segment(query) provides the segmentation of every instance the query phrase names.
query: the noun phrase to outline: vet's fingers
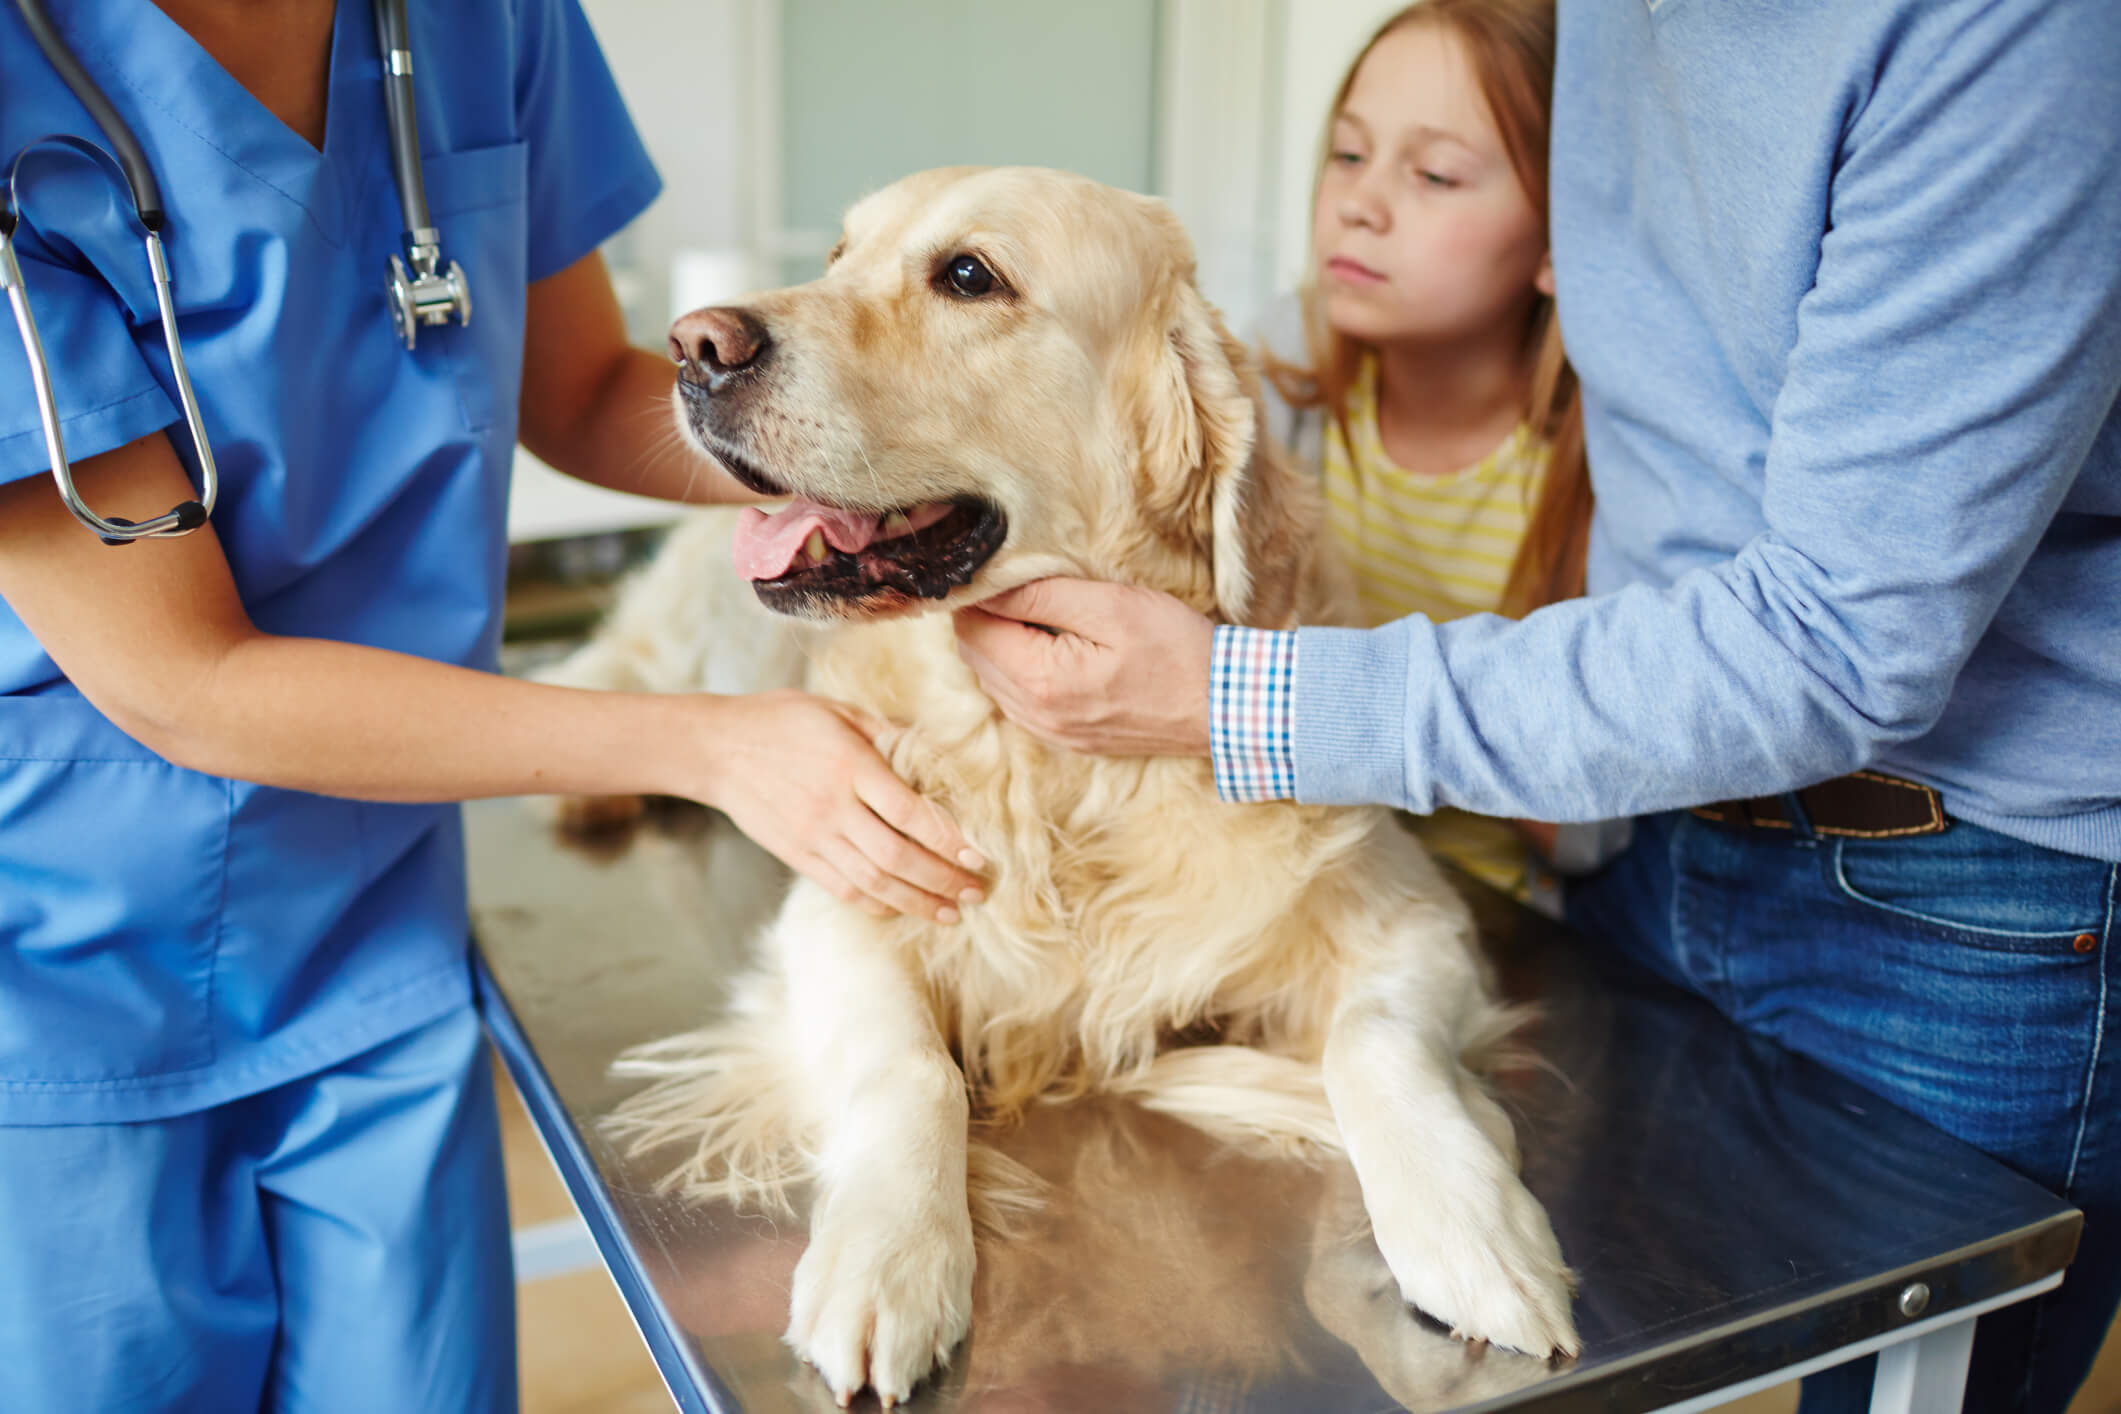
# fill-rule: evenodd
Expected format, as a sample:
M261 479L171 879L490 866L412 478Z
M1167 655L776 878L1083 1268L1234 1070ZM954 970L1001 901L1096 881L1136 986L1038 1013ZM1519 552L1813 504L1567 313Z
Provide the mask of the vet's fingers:
M832 703L858 731L869 733L873 752L855 762L848 773L857 799L883 823L934 857L946 874L933 885L947 890L944 897L951 897L980 884L975 874L963 872L985 869L986 861L970 844L949 814L902 781L883 754L887 739L902 729L878 716L847 704Z
M854 704L832 700L827 704L858 730L880 753L901 728L878 715Z
M843 877L871 901L892 912L950 923L958 920L957 904L921 890L868 857L850 837L843 835L821 845L819 851Z
M843 871L821 853L811 852L796 860L790 860L791 866L842 902L858 907L879 918L892 916L894 910L868 895L848 879Z
M848 838L866 857L886 873L935 899L939 906L954 907L960 903L976 902L985 895L979 879L873 813L849 829Z
M858 772L855 782L856 796L883 825L944 869L945 875L932 886L946 898L956 897L966 889L981 887L976 871L986 868L986 860L973 848L949 814L910 787L880 762L877 769Z

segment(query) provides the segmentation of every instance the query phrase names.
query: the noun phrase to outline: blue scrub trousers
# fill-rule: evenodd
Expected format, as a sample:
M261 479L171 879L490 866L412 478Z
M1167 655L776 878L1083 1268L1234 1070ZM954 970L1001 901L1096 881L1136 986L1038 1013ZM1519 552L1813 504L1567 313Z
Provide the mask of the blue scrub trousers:
M0 1128L0 1409L15 1414L313 1411L514 1411L516 1384L511 1246L490 1063L475 1013L468 1006L325 1071L217 1108L155 1122Z
M1792 798L1793 831L1740 831L1679 812L1638 820L1634 844L1605 871L1567 887L1568 922L1661 977L1711 1001L1739 1024L1812 1058L1991 1155L2084 1210L2081 1246L2059 1290L1979 1318L1964 1408L1971 1414L2064 1414L2121 1302L2121 964L2121 865L2045 850L1959 820L1941 834L1878 841L1816 836ZM1865 1357L1806 1379L1801 1414L1851 1414L1868 1409L1876 1360Z

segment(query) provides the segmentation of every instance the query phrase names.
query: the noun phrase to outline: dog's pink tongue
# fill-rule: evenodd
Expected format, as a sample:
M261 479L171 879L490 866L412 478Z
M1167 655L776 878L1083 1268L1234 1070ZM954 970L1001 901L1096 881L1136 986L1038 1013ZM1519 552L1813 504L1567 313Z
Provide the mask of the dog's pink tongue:
M795 562L813 531L820 533L827 544L845 553L857 553L877 539L879 518L873 514L855 513L799 499L772 515L755 508L746 508L739 517L733 543L733 557L738 571L749 581L773 580L785 574Z

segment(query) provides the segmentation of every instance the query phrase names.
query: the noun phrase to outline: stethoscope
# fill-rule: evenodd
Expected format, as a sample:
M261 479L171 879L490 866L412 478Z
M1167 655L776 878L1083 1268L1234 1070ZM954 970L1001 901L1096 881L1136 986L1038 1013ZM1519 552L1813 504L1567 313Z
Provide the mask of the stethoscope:
M180 536L205 525L215 504L219 479L177 334L170 275L161 239L166 216L156 178L134 134L68 48L39 0L16 0L17 8L45 56L93 118L116 155L80 137L58 133L26 143L10 164L4 198L0 200L0 289L6 292L29 364L53 478L65 505L78 521L113 546L144 538ZM161 325L184 415L199 462L200 496L150 520L138 522L95 514L78 493L64 449L49 369L11 241L23 210L17 187L23 160L34 148L54 145L86 156L107 178L127 186L152 275ZM385 93L394 176L406 226L403 238L410 265L393 251L387 261L387 301L394 328L408 350L414 347L419 327L469 322L471 303L464 271L456 262L442 263L439 232L432 223L424 192L405 0L372 0L385 70Z

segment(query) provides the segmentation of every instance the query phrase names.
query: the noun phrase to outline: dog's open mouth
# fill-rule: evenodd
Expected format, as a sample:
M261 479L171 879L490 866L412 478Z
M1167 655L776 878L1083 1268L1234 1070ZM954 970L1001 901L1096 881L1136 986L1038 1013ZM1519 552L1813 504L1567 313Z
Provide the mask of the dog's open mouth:
M975 498L925 503L881 514L843 509L799 498L773 515L753 508L741 514L733 545L735 564L766 606L780 612L872 613L905 607L913 600L936 600L967 583L1000 546L1006 534L1006 520L996 507Z

